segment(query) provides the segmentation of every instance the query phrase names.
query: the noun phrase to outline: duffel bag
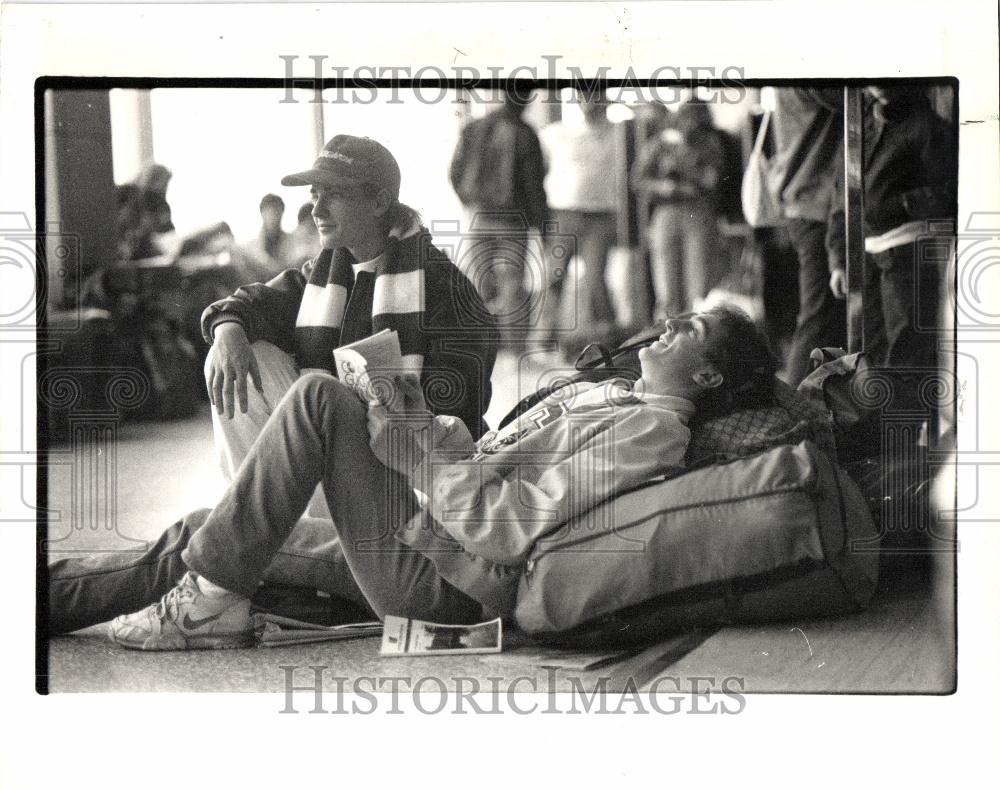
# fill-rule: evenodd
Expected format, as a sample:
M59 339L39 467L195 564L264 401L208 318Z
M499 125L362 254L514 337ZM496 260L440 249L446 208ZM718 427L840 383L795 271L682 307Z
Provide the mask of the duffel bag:
M873 596L878 574L877 532L862 496L853 481L809 441L776 447L757 455L699 469L626 493L593 509L535 545L519 584L515 618L521 629L543 640L577 644L620 643L646 640L670 631L723 622L735 623L839 613L863 608Z

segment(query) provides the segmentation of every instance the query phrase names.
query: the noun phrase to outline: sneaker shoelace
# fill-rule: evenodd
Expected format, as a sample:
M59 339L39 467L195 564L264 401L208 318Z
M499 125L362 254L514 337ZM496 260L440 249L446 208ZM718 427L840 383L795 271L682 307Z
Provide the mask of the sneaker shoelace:
M190 584L185 583L171 589L155 606L154 613L161 623L169 621L176 621L180 604L187 600L193 600L195 596Z

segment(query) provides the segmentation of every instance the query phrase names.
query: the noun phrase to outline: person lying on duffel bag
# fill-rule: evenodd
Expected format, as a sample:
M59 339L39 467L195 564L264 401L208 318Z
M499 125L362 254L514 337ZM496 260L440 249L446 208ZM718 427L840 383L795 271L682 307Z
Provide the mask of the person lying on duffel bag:
M717 308L688 318L667 320L663 335L640 353L641 377L633 384L617 380L577 385L551 395L508 426L475 442L460 419L430 414L416 382L397 376L395 393L384 394L382 404L367 406L337 379L316 373L299 379L281 402L220 502L190 536L182 553L181 580L156 603L112 622L109 636L123 646L147 650L233 647L252 643L250 598L289 538L318 483L322 481L340 543L331 542L348 562L325 562L328 572L349 573L378 617L391 614L446 623L473 622L488 614L512 615L525 558L539 539L597 503L660 475L681 469L690 436L687 423L702 403L772 380L776 362L762 334L745 314L732 308ZM50 569L51 611L129 587L122 578L145 563L132 561L126 568L110 553L106 561Z

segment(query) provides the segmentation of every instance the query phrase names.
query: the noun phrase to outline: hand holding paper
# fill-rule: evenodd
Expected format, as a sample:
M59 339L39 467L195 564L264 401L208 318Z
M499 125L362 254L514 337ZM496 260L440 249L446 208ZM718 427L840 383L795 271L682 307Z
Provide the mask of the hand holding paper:
M430 440L427 436L433 419L432 413L428 410L419 380L415 375L394 376L392 388L372 389L378 401L369 403L367 422L372 451L384 465L406 475L410 475L423 458L425 444Z
M390 330L382 331L351 344L335 349L333 353L336 373L339 379L346 385L353 388L366 403L379 403L396 389L393 378L403 372L403 364L397 332Z
M429 421L433 417L426 403L419 377L411 372L406 374L394 376L391 397L387 397L384 393L378 392L380 403L392 414L404 415L416 418L422 415L426 415Z
M384 465L409 477L425 455L424 448L434 415L428 410L419 379L412 374L394 376L391 387L372 388L371 392L377 400L369 403L367 422L372 451Z

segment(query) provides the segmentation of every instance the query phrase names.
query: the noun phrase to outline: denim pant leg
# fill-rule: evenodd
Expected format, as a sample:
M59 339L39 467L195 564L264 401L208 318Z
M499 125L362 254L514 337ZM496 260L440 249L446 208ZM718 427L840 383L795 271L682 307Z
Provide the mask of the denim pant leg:
M370 450L365 408L353 392L331 376L311 373L297 380L266 425L228 490L189 543L182 556L187 566L219 585L250 596L289 536L317 483L322 482L348 566L369 604L380 617L389 614L456 622L474 621L482 611L476 602L439 578L431 560L394 539L395 530L414 513L417 505L408 481L382 465Z
M319 590L337 598L345 599L363 608L368 608L367 600L355 581L343 552L337 532L331 520L318 518L302 517L296 524L291 534L264 573L263 584L281 585Z
M683 272L683 239L681 223L683 218L672 203L655 207L651 218L649 230L649 240L651 272L655 303L653 321L660 321L668 316L682 314L685 310L685 302Z
M615 318L605 278L609 253L616 237L616 217L613 213L595 212L581 212L583 230L579 253L585 264L585 291L588 308L584 313L591 320L597 322L613 322Z
M798 259L799 273L799 311L787 368L787 382L794 387L810 372L810 354L814 348L828 346L846 347L846 301L835 298L829 286L830 275L825 240L827 226L825 222L795 219L788 222L787 229Z
M530 245L527 221L522 212L503 212L475 211L459 246L457 266L471 280L496 320L504 343L508 344L527 329L531 304L522 292L527 278L536 283L545 280L545 262L538 259Z
M684 291L682 297L684 301L683 311L689 311L710 292L725 273L717 252L717 223L713 207L707 201L693 200L679 204L675 217L682 230L683 238L683 250L679 263L683 273Z
M579 254L580 238L583 232L580 212L553 210L552 215L557 231L545 239L545 265L544 278L541 283L542 295L540 313L534 323L536 330L533 334L534 339L543 343L558 339L561 333L581 328L580 317L576 309L579 302L578 285L569 268L572 259Z
M180 557L192 534L203 524L210 510L204 509L195 511L172 525L140 555L129 551L107 551L85 557L59 559L48 566L49 600L49 633L53 635L70 632L109 620L118 615L138 610L157 600L174 586L187 569Z
M203 525L210 511L200 508L172 525L140 555L129 551L106 551L89 556L60 559L49 565L49 634L56 635L85 628L140 609L156 601L174 586L187 569L180 555L193 535ZM331 521L304 517L297 522L290 536L264 573L264 583L317 589L367 609L365 597L354 581Z

